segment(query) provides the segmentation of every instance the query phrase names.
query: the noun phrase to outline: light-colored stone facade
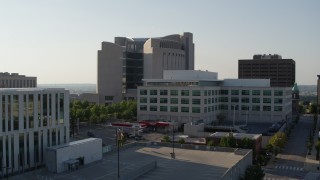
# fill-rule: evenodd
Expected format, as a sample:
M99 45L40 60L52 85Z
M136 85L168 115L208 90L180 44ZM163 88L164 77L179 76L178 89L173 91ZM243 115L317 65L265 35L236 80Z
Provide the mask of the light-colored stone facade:
M45 155L45 148L69 142L69 91L62 89L39 89L35 88L21 89L10 89L4 88L0 90L0 159L1 168L0 176L6 175L6 168L10 168L8 172L16 172L25 170L44 164Z
M154 80L144 80L144 86L138 87L138 120L154 120L175 121L181 123L188 123L197 120L203 120L206 125L218 121L217 115L221 114L225 117L225 121L236 121L235 123L243 122L254 123L258 123L286 121L291 118L292 106L292 97L291 88L275 87L265 86L267 85L256 86L255 80L214 80L196 80L191 78L187 80L170 79ZM199 72L201 71L195 71L195 78Z
M162 78L163 74L163 70L194 70L194 46L192 33L186 32L181 35L176 34L158 38L135 38L115 37L115 43L106 42L102 42L102 49L98 51L98 71L97 92L99 95L99 104L108 104L114 102L118 102L124 99L136 99L136 87L142 85L142 78Z

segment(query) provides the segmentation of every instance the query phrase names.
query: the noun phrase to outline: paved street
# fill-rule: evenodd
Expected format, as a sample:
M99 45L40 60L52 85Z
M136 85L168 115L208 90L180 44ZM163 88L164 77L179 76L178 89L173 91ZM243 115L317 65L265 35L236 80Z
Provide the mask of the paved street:
M283 150L277 157L275 160L271 160L268 165L265 169L266 174L265 179L303 179L307 172L304 168L306 153L307 155L307 142L310 130L312 127L312 122L313 116L301 116L300 121L297 123L292 131L285 148Z

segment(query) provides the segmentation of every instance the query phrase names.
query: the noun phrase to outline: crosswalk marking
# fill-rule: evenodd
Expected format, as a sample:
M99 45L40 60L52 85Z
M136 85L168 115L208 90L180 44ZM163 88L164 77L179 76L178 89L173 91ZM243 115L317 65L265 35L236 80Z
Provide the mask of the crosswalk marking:
M277 165L276 167L275 165L275 169L292 170L290 171L303 171L303 168L298 167L290 166Z

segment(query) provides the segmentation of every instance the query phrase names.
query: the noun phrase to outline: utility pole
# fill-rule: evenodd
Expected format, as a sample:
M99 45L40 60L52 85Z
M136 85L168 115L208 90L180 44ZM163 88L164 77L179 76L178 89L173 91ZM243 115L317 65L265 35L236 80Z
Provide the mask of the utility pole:
M173 152L171 154L171 158L174 159L175 159L174 145L174 124L172 124L172 136L173 136L172 140L172 144Z
M117 148L118 160L118 179L120 179L120 173L119 160L120 160L119 153L119 137L118 137L120 132L118 128L116 128L116 144Z

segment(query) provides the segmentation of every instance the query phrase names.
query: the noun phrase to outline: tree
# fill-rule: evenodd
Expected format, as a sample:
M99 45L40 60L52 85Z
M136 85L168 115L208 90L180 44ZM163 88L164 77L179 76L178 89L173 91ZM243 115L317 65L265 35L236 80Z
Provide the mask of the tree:
M215 143L211 140L210 139L207 143L207 146L213 146L214 144Z
M284 146L287 141L287 137L285 133L281 132L278 132L276 133L270 138L269 143L270 144L274 147L276 146L280 148L284 148Z
M220 140L219 146L222 147L231 147L235 148L236 146L236 141L233 135L233 133L229 133L227 137L222 137Z
M315 147L317 152L316 156L316 160L319 160L319 156L320 146L320 141L317 141L317 143Z
M168 135L164 135L166 136L163 136L162 141L165 142L170 142L170 139Z
M252 166L248 166L243 177L240 179L245 180L262 180L265 175L264 171L262 170L261 166L257 165L250 165Z
M179 139L178 143L179 142L181 144L185 144L185 141L183 138Z

